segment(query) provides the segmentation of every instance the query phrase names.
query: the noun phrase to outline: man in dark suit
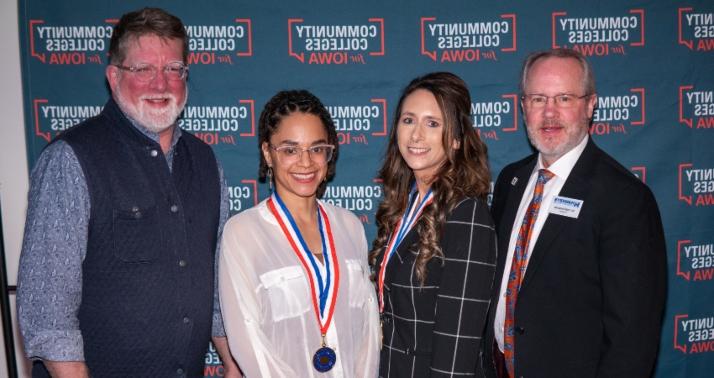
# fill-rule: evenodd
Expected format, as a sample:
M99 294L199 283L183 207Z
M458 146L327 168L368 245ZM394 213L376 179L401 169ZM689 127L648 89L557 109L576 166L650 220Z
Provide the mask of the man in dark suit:
M595 86L591 68L582 55L575 51L559 49L531 54L524 64L521 81L521 103L529 139L538 152L503 169L496 183L492 210L498 233L499 249L492 303L485 340L484 367L487 377L646 377L651 375L656 359L666 291L666 251L660 215L653 195L647 187L588 138L588 129L596 104Z

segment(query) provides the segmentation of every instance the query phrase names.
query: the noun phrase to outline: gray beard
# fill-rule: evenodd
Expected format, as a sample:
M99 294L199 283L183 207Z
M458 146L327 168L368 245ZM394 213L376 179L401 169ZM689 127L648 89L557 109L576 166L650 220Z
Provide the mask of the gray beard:
M117 87L117 91L113 92L114 98L120 108L125 115L141 126L150 131L158 134L168 129L173 126L183 110L187 101L188 95L188 89L187 87L183 102L180 104L176 104L176 99L173 95L169 95L171 99L169 107L159 114L153 113L149 110L134 106L127 101Z

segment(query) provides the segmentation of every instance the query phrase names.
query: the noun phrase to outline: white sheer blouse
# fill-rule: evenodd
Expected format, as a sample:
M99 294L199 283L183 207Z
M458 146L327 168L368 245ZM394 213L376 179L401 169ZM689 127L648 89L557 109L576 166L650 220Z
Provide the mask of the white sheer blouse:
M313 354L321 347L320 330L312 304L308 278L275 219L264 201L256 206L232 217L225 225L219 263L219 292L226 333L231 351L246 377L376 377L379 355L379 324L377 304L374 287L369 280L369 270L367 260L368 248L362 224L350 211L322 202L331 225L340 271L340 280L336 308L326 337L327 345L335 350L337 357L336 365L328 373L319 373L312 365Z

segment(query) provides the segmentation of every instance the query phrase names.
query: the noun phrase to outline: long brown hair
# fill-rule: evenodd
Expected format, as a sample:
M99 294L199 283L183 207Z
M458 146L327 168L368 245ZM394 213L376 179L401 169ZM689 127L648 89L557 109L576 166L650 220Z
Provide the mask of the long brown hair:
M414 179L414 174L400 154L397 142L397 128L405 99L415 91L420 89L429 91L435 97L444 118L442 144L447 158L437 171L431 184L435 199L423 212L415 227L419 235L418 244L419 253L416 260L415 268L418 279L422 285L427 277L426 264L434 257L444 258L439 243L442 229L448 215L461 200L469 197L485 199L488 193L490 184L490 175L487 158L487 148L474 129L471 114L471 98L465 82L457 76L448 72L435 72L414 79L403 91L396 110L383 163L378 176L383 182L384 190L384 199L377 211L376 217L378 232L370 254L370 261L373 267L378 268L377 258L386 246L399 219L405 211L411 186ZM453 148L454 141L458 141L459 148Z

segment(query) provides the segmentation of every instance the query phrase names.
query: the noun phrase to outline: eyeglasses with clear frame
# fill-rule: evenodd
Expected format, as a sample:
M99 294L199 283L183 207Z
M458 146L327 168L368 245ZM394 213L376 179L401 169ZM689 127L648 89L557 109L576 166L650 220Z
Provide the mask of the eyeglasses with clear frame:
M149 64L139 64L131 66L125 66L117 64L113 65L121 70L131 72L139 81L148 82L152 80L156 77L158 70L156 66ZM164 66L162 70L167 79L173 81L177 81L184 80L187 76L189 68L181 62L173 62Z
M591 94L587 94L580 96L573 94L560 94L553 96L547 96L540 94L528 94L521 96L521 99L529 108L538 109L545 107L550 99L553 99L555 106L563 109L572 108L576 104L578 100L591 96Z
M307 151L310 160L318 164L323 164L327 163L332 159L335 147L334 145L326 144L321 144L303 148L295 145L286 145L276 146L269 144L270 148L277 152L279 158L283 163L290 164L301 160L303 152Z

